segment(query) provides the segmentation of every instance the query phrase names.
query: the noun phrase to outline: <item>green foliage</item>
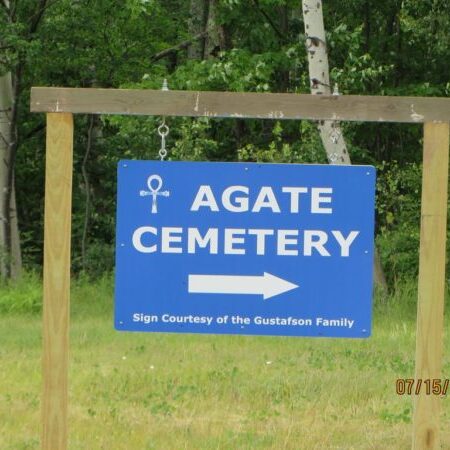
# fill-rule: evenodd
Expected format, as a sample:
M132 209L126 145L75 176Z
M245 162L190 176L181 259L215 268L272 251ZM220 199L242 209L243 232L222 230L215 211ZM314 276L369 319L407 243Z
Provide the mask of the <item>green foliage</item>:
M113 275L109 272L103 272L94 278L88 274L82 274L72 281L71 290L71 306L72 314L76 317L80 316L95 317L111 313L113 303L114 281Z
M208 136L210 125L210 120L207 118L203 118L196 120L186 119L182 121L177 130L178 137L170 151L170 159L177 160L190 160L195 161L210 160L214 160L219 147L218 142Z
M392 412L386 409L383 410L380 414L380 418L384 421L388 422L389 423L400 423L398 422L411 423L412 421L412 412L410 407L408 407L399 412Z
M416 279L403 277L402 280L399 276L393 285L388 295L381 291L377 290L374 297L375 309L382 317L398 317L404 319L409 319L413 321L417 318L418 283ZM450 285L446 285L446 303L449 304L450 298ZM398 325L401 326L401 320Z
M37 274L33 272L26 273L17 280L11 280L0 285L0 313L33 313L41 311L42 305L42 284Z
M126 0L119 6L112 0L71 0L49 1L40 17L39 2L10 0L15 14L9 15L0 7L0 72L21 70L22 78L19 97L19 148L16 165L16 181L24 261L28 268L39 269L42 263L42 226L44 179L44 115L29 114L29 88L34 85L120 88L159 89L167 77L170 89L257 92L310 92L301 3L294 0L261 0L257 2L238 0L218 0L214 28L208 33L218 35L219 46L202 60L189 59L186 47L178 45L195 37L189 28L190 1ZM450 96L450 49L448 45L450 24L450 3L444 0L404 1L329 0L323 3L330 62L332 84L338 83L340 92L356 94ZM421 127L416 125L352 123L342 124L352 163L373 164L378 168L377 238L383 263L390 282L417 274L417 256L421 147ZM165 118L170 128L168 139L169 159L188 160L279 162L286 163L326 163L326 157L314 123L270 120L214 119L177 118ZM112 269L115 220L116 164L122 158L156 159L160 144L157 131L161 118L149 117L102 116L86 165L89 178L90 207L85 268L93 277ZM82 271L81 238L84 230L87 188L80 172L88 141L89 118L76 116L73 215L73 268L75 273ZM156 55L170 47L175 49L162 58Z
M104 243L98 239L94 240L93 240L88 244L86 252L86 266L83 270L81 266L81 261L74 259L71 267L76 271L84 270L91 277L95 279L100 278L105 275L113 269L115 255L113 242L109 243ZM92 220L96 220L95 214ZM112 235L113 230L110 230ZM98 222L101 219L97 219Z
M280 71L293 70L299 66L300 61L297 55L304 50L299 44L276 52L271 51L260 54L255 54L245 49L236 48L229 51L222 51L217 58L200 61L188 61L171 76L171 84L175 89L190 90L204 90L250 92L248 91L265 92L276 90L277 84L277 78ZM304 69L308 68L304 64Z
M285 128L289 129L289 126L283 125L279 120L273 123L272 136L267 147L261 147L250 142L238 150L238 156L241 161L269 162L288 163L326 163L326 156L321 143L315 125L307 122L301 122L297 124L298 128L298 137L294 142L290 142L285 139Z
M352 30L344 23L339 23L329 34L329 44L332 54L336 53L335 58L342 58L342 62L337 66L333 67L330 75L332 80L338 84L341 93L357 93L378 91L383 88L390 74L391 75L394 68L393 64L383 64L378 60L374 59L372 55L364 50L363 45L363 25L358 26Z
M395 160L388 164L384 161L378 168L377 199L377 221L378 233L377 244L386 268L386 274L391 285L402 278L416 278L418 271L420 213L420 202L421 165L414 163L407 163L402 166Z
M97 275L94 280L92 276L86 274L82 274L72 280L71 287L71 309L75 316L86 314L89 315L96 315L110 313L112 306L114 278L110 272L105 272L102 267L100 276L92 269L92 274ZM42 301L43 289L42 278L35 272L25 272L19 279L0 284L0 314L28 314L41 313L42 309Z

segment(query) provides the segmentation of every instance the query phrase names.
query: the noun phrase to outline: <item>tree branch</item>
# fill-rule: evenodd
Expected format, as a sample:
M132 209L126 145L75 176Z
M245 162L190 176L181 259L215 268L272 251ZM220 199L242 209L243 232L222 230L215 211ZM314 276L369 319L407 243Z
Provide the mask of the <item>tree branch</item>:
M40 0L39 4L38 9L31 19L30 30L30 34L34 34L35 33L42 18L45 10L47 6L47 0Z
M17 5L17 1L14 2L9 4L9 17L11 22L14 23L16 22L16 15Z
M194 42L207 36L208 32L204 31L205 32L200 33L195 36L190 40L185 41L173 47L164 50L160 52L153 55L150 59L151 62L155 62L163 58L168 56L173 53L187 48L193 44Z
M32 34L36 32L39 25L46 10L51 7L55 4L59 2L61 0L56 0L48 2L48 0L40 0L40 3L38 8L35 14L31 17L30 30L30 34Z
M259 2L258 0L253 0L253 4L254 4L256 10L265 18L269 25L270 25L282 42L287 42L287 38L284 35L278 28L272 20L270 16L260 7Z
M22 141L24 141L32 137L36 134L45 129L46 127L45 123L41 123L28 132L22 139Z

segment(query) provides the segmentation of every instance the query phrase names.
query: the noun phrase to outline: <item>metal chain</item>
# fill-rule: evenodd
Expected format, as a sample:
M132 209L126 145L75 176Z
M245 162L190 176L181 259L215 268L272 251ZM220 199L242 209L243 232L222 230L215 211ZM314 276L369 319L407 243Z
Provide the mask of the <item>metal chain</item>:
M330 139L333 144L337 144L340 138L341 138L340 123L337 121L333 121L332 126L332 130L330 134ZM339 88L337 83L335 83L333 89L332 95L334 96L338 96L340 95ZM337 155L335 152L330 158L331 162L335 162L337 159ZM336 155L335 159L332 158L333 155Z
M159 151L159 156L161 161L163 161L167 155L166 144L166 137L169 133L169 128L165 123L165 119L164 117L161 124L158 128L158 134L160 135L161 139L161 147Z
M169 133L169 128L165 123L165 117L162 117L162 122L160 126L158 128L158 134L160 135L161 139L161 147L159 151L159 155L161 162L162 160L163 162L167 155L166 144L166 138ZM168 79L164 79L163 82L161 91L169 91L167 80Z

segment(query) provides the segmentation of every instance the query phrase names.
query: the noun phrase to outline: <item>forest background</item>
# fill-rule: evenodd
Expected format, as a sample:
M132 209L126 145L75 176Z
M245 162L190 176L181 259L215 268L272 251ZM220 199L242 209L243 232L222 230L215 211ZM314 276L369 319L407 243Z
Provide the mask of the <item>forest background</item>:
M2 198L0 216L0 262L3 278L16 277L23 269L39 274L42 268L45 141L45 115L29 113L30 87L35 86L160 89L166 77L170 89L226 91L310 93L310 85L301 1L295 0L125 0L0 0L0 178ZM327 0L323 4L332 85L338 84L340 94L434 96L448 97L450 92L450 3L446 0ZM160 117L90 116L76 115L72 240L73 273L95 278L112 271L114 266L116 166L120 158L156 159L160 145L157 129L161 122ZM389 286L393 289L399 281L417 277L418 262L422 142L422 125L343 123L342 128L353 164L373 164L377 167L376 241ZM169 160L250 161L298 163L328 163L315 122L167 117Z

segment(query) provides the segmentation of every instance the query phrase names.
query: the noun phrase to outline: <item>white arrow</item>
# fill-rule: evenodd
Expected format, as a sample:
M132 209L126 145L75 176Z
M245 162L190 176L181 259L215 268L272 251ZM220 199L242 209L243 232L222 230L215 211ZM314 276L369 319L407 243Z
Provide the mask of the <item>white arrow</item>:
M263 295L264 300L299 287L299 286L266 272L265 271L263 276L247 276L225 275L189 275L188 280L188 293L219 294L244 294Z

